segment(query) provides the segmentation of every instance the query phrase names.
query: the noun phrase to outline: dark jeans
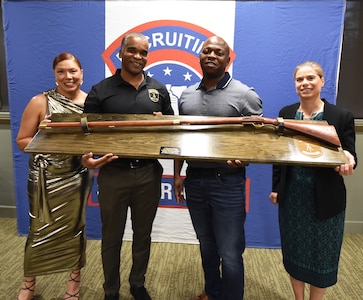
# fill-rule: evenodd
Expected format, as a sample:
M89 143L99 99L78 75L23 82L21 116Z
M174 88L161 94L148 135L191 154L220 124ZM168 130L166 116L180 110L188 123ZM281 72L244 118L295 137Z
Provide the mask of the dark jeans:
M102 261L105 280L103 287L106 295L111 295L118 294L120 287L120 254L127 215L128 207L131 209L131 218L133 233L132 256L133 262L129 278L130 285L139 287L144 285L145 277L150 254L151 236L152 226L156 213L161 194L161 181L163 169L159 162L157 162L143 167L134 169L108 165L101 168L98 176L99 198L102 226Z
M186 198L193 225L200 243L200 248L205 280L205 291L210 300L230 300L243 299L244 289L244 270L242 254L245 248L245 243L244 224L246 216L245 207L245 168L237 168L198 169L188 168L185 182Z

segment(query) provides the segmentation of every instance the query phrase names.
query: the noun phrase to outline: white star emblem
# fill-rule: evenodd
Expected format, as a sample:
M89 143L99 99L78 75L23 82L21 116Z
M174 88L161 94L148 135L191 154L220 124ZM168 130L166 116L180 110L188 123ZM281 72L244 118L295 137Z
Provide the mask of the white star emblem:
M164 76L168 75L171 76L171 72L172 70L168 68L170 67L165 68L167 69L163 69L164 73Z
M185 82L186 81L191 81L192 73L191 75L188 71L186 74L183 74Z

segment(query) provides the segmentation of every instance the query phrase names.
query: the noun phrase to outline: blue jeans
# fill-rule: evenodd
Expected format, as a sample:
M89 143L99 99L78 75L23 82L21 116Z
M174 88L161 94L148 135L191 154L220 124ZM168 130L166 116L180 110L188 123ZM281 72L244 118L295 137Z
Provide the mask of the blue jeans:
M244 268L242 255L245 248L245 242L244 225L246 216L245 205L245 168L212 168L208 169L198 168L188 168L185 182L186 198L193 225L200 243L200 248L205 280L205 290L207 295L210 300L232 300L243 299L244 289Z

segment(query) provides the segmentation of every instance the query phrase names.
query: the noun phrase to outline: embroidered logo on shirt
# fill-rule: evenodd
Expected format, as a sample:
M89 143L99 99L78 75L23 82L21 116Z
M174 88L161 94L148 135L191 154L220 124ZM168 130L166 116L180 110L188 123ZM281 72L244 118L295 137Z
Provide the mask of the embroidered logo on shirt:
M150 100L154 102L158 102L159 100L159 91L155 89L149 89L148 92Z

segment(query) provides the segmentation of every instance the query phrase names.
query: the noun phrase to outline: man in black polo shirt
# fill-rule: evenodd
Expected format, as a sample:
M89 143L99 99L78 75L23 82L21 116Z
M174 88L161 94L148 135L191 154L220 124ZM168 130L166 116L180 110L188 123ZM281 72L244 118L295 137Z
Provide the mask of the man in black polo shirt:
M144 286L145 276L149 259L152 227L161 194L161 181L163 169L158 160L134 159L120 158L110 153L98 159L93 158L93 154L89 153L82 156L83 164L90 169L99 168L98 182L99 192L98 198L100 206L102 225L102 260L105 280L104 284L105 300L119 299L120 279L120 254L128 208L130 206L133 232L132 256L133 262L129 278L130 291L136 300L147 300L151 299ZM139 33L129 33L123 38L119 55L122 60L122 67L112 76L93 86L85 102L84 113L146 114L174 114L167 89L161 83L146 75L143 69L147 63L148 41L146 37Z

